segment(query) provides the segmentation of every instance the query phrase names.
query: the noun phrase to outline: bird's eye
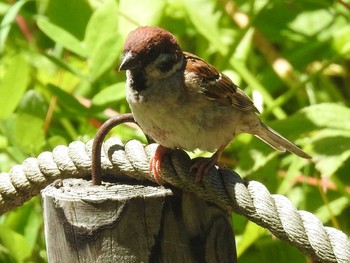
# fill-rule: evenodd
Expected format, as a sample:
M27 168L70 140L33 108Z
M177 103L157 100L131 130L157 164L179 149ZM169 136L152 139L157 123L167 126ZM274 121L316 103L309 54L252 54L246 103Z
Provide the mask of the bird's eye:
M158 50L154 49L150 49L147 54L148 57L155 59L157 56L159 52Z
M165 72L169 71L174 65L176 62L177 58L176 54L162 53L158 56L158 57L156 61L156 66L160 71Z

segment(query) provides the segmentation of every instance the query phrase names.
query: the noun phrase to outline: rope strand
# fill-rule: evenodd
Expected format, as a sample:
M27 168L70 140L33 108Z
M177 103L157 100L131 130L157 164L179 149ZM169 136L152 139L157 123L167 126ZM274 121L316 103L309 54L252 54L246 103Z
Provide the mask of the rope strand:
M311 213L304 211L298 211L286 197L279 195L271 195L263 184L255 181L245 182L234 172L227 170L217 170L213 168L208 175L204 177L201 183L196 184L193 177L189 176L191 161L188 155L179 149L165 156L160 167L161 179L165 182L185 191L192 192L204 199L216 204L226 210L240 214L259 225L266 228L277 237L289 243L319 262L337 262L346 263L350 262L350 240L344 233L333 228L323 226L321 222ZM67 146L58 146L51 152L44 152L36 158L27 158L22 165L16 165L7 173L0 173L0 215L22 204L33 196L39 194L43 188L57 179L91 177L91 152L93 141L90 141L86 144L76 141ZM139 180L155 180L149 177L149 160L156 150L157 145L153 144L145 146L136 140L132 140L123 145L119 139L111 138L102 145L101 160L102 171L104 175L113 176L124 174Z

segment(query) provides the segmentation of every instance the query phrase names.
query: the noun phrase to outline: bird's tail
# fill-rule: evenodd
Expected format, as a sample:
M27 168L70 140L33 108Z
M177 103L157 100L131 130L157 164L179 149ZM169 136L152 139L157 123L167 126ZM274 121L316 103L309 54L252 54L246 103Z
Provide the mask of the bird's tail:
M286 150L296 155L306 159L311 159L311 156L306 153L299 148L291 142L275 131L273 129L262 123L261 123L260 127L258 131L255 135L256 136L268 144L273 148L281 152L285 152Z

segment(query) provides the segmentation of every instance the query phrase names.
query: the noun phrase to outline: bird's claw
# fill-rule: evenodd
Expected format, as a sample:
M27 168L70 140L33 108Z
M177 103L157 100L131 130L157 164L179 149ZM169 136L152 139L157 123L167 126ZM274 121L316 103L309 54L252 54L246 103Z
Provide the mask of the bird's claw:
M170 149L159 145L156 150L154 156L150 159L149 168L149 172L150 176L154 178L157 183L161 185L163 182L160 175L160 167L163 156L170 151L172 150Z
M216 165L217 163L217 159L210 157L211 158L199 157L195 159L194 158L193 163L190 169L191 173L195 173L195 182L196 184L201 182L204 176L205 175L209 173L210 169Z

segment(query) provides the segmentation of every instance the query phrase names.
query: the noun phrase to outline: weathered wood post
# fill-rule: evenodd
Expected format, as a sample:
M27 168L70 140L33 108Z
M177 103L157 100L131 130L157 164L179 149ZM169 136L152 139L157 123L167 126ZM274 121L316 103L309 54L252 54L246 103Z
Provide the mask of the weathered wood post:
M93 186L90 181L79 179L67 179L48 186L42 193L44 213L45 234L49 263L62 262L68 263L85 262L124 262L128 263L143 262L179 262L184 263L201 262L237 262L234 237L229 214L212 204L206 202L193 195L161 186L142 184L133 181L104 183L100 186Z

